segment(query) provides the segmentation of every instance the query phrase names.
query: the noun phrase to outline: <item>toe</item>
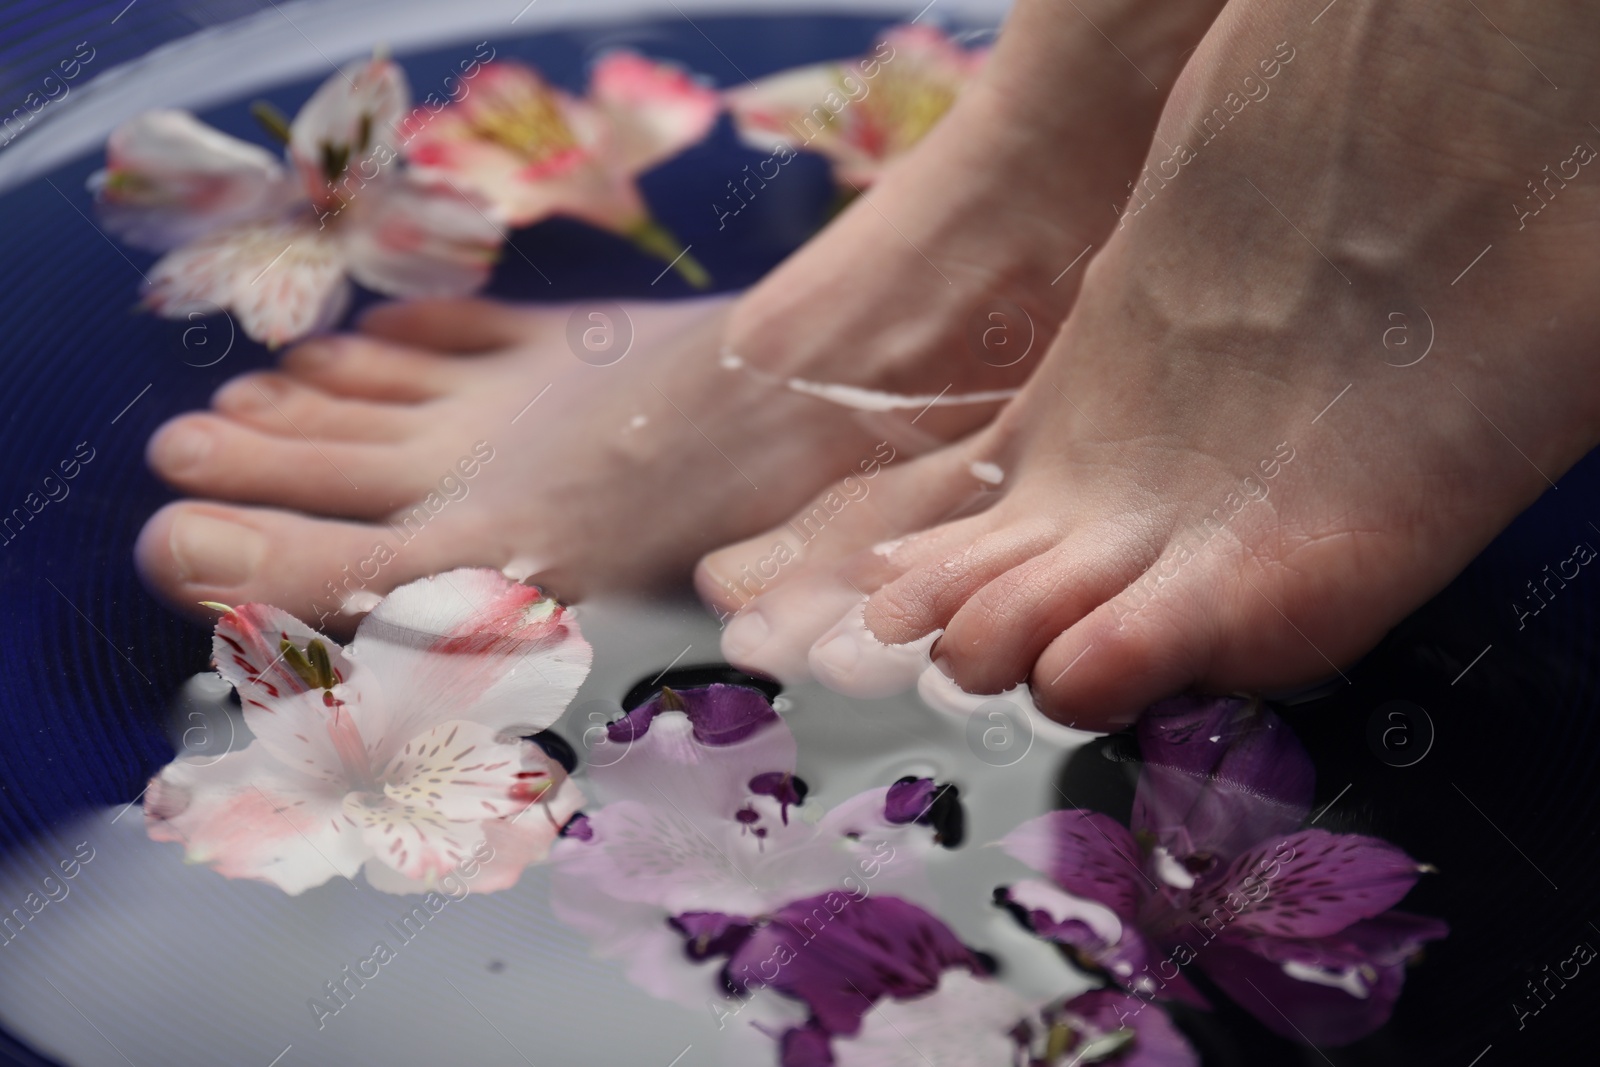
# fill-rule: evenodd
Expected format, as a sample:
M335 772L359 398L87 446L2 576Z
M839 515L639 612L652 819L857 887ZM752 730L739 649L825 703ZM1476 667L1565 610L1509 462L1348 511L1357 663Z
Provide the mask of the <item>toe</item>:
M878 638L888 644L904 644L944 627L966 601L1004 572L1051 547L1059 537L1051 523L1036 516L1024 516L1015 509L1002 508L930 530L894 553L904 572L871 595L864 612L867 625Z
M158 476L180 491L227 500L270 504L330 515L376 518L427 493L426 464L419 462L405 446L314 440L303 436L285 437L263 432L222 417L197 413L177 417L158 430L147 446L147 461Z
M1139 571L1084 540L1070 540L1001 573L976 592L950 618L933 652L935 665L968 693L987 694L1003 692L1026 681L1037 659L1056 637L1125 587L1127 574Z
M912 531L938 524L982 496L982 484L973 479L959 445L912 461L899 469L876 471L873 477L850 476L824 490L786 522L766 532L705 556L696 570L696 587L706 603L723 612L737 611L778 586L794 581L815 580L820 573L836 569L864 595L899 573L890 543Z
M393 442L414 435L419 429L419 411L412 407L336 397L284 375L269 373L251 373L225 383L213 397L213 409L235 421L264 432L285 437L307 437L318 440Z
M821 572L774 589L732 618L722 636L723 654L731 664L773 677L787 685L799 684L812 676L808 657L814 641L848 613L858 614L862 598L854 588L831 573Z
M1106 602L1055 638L1038 658L1028 682L1038 709L1059 722L1082 729L1115 730L1134 721L1143 709L1158 700L1181 691L1205 676L1213 636L1212 611L1178 590L1152 597L1139 581Z
M422 538L403 544L385 527L315 519L282 511L183 501L162 507L145 525L134 548L137 566L148 586L177 608L197 617L212 618L199 604L200 600L233 604L256 602L274 604L311 623L338 631L350 629L352 619L339 613L343 601L357 607L401 584L457 565L494 562L472 558L464 538Z
M359 330L368 336L406 346L452 353L472 353L492 351L528 341L535 341L560 330L562 320L552 314L483 299L465 298L461 299L429 299L377 305L360 317Z
M346 334L315 338L294 347L283 356L282 368L289 376L338 396L378 401L415 402L437 398L453 392L471 377L474 361L460 360L361 335Z

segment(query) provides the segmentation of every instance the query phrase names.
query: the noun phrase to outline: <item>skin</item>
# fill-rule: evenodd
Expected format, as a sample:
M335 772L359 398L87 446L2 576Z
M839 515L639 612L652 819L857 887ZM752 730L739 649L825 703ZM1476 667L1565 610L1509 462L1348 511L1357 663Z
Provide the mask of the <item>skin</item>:
M1597 316L1585 294L1600 280L1600 261L1587 253L1600 220L1600 183L1587 181L1588 108L1600 92L1591 38L1578 33L1593 5L1512 3L1494 21L1518 40L1515 48L1473 7L1345 1L1316 22L1286 5L1234 0L1185 67L1151 144L1152 169L1184 142L1199 149L1127 217L1089 269L1079 301L1023 393L984 431L884 475L871 505L841 519L726 631L725 652L747 666L788 669L799 663L846 689L877 645L834 621L859 610L875 639L895 645L940 631L932 661L966 691L989 694L1025 681L1040 708L1063 722L1098 728L1129 721L1150 701L1187 687L1262 690L1330 676L1451 579L1497 532L1598 441L1600 394L1592 355ZM709 556L698 572L703 596L727 607L716 579L771 542L770 533ZM1270 96L1239 106L1246 73L1277 57ZM1527 183L1547 164L1567 175L1534 201ZM1212 141L1195 131L1220 106L1234 113ZM998 488L974 478L975 461L1004 472Z
M1027 33L1007 36L986 72L934 131L819 236L737 302L628 306L637 336L628 357L610 366L587 366L567 346L568 308L540 311L474 301L424 301L375 311L354 332L313 340L287 351L277 372L234 380L217 392L210 412L180 415L154 434L147 453L153 470L186 497L151 517L135 553L146 583L174 605L205 618L198 601L277 603L340 632L352 621L337 609L341 596L357 606L412 578L457 565L513 566L565 597L681 582L701 554L776 523L833 479L885 454L905 456L971 432L993 417L997 404L941 408L870 417L784 388L787 377L917 394L1002 390L1020 386L1075 297L1083 266L1063 271L1085 246L1101 244L1117 218L1105 207L1125 193L1176 72L1215 9L1189 4L1180 18L1153 0L1084 0L1080 12L1053 2L1017 16ZM1075 160L1036 184L1016 182L1038 141L996 121L1026 97L1013 72L1043 38L1073 67L1073 92L1034 113L1053 138L1078 146ZM997 294L1024 308L1039 332L1032 359L1001 367L974 354L968 330ZM391 523L415 511L480 440L495 451L458 501L436 494L427 533L401 542ZM1106 44L1095 25L1118 34L1143 73ZM727 371L718 360L727 348L744 358L748 371Z

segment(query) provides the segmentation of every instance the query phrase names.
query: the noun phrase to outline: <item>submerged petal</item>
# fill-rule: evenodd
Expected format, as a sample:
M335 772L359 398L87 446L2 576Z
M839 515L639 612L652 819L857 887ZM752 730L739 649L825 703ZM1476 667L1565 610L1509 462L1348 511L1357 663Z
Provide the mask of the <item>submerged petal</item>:
M1236 860L1222 879L1192 899L1187 913L1197 919L1222 914L1238 934L1247 932L1294 938L1321 937L1337 934L1359 920L1375 917L1399 902L1427 869L1396 846L1374 838L1311 829L1257 844Z
M984 963L935 916L908 901L878 896L859 898L839 891L798 900L774 912L767 924L757 928L730 957L724 972L732 988L741 992L766 987L805 1003L820 1027L835 1035L857 1033L862 1019L880 998L906 999L934 991L946 969L959 968L975 974L988 973Z
M1263 838L1297 830L1309 812L1316 774L1303 745L1277 715L1258 703L1231 698L1180 697L1158 703L1145 712L1136 728L1143 762L1131 821L1135 832L1147 832L1176 859L1204 881L1208 873L1217 872L1244 849Z
M933 991L908 1000L883 999L865 1019L857 1036L832 1040L832 1062L839 1067L974 1067L978 1065L1008 1065L1017 1062L1017 1041L1013 1031L1037 1008L1035 1004L996 981L980 978L965 970L946 970Z
M247 336L271 346L279 346L330 326L342 315L349 298L343 255L336 244L308 224L293 222L247 223L223 229L168 253L150 270L146 303L156 312L173 319L231 309Z
M1000 842L1006 853L1049 876L1058 886L1079 897L1105 904L1126 923L1133 922L1149 883L1139 865L1140 850L1128 829L1108 816L1098 813L1074 810L1052 812L1021 824Z
M385 720L364 737L374 763L386 763L406 742L445 721L466 719L494 730L529 735L550 726L566 708L587 674L593 653L569 611L536 588L513 583L497 571L479 568L454 570L404 585L391 592L361 623L347 653L380 687Z
M137 247L165 251L231 223L274 215L290 203L294 192L280 163L266 150L218 131L183 111L165 109L145 112L119 126L108 138L106 168L90 178L100 216L107 229Z
M1260 936L1218 943L1199 955L1207 976L1271 1030L1290 1039L1337 1047L1365 1037L1387 1022L1403 987L1406 966L1425 942L1447 936L1448 928L1440 921L1394 911L1355 924L1331 938L1293 939Z
M426 187L418 183L397 181L380 186L367 186L346 206L351 215L341 222L340 233L352 276L363 285L385 295L408 298L461 296L479 290L487 281L505 237L483 208L449 185Z

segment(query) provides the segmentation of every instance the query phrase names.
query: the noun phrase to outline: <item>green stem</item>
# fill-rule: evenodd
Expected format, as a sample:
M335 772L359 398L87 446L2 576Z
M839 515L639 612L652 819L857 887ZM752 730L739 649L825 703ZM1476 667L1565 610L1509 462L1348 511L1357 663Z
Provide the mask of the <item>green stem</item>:
M646 217L626 231L626 236L641 250L668 263L688 284L697 289L707 289L713 280L704 267L691 256L675 236L667 229L653 219Z

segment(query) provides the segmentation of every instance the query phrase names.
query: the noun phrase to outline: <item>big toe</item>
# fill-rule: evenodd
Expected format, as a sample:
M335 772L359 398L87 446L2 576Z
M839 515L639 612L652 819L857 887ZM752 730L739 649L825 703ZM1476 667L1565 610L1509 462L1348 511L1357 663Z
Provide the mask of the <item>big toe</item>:
M135 561L145 582L168 602L196 617L206 617L199 602L270 603L330 629L348 630L351 617L340 608L361 609L399 584L458 565L494 561L470 558L469 538L449 537L420 538L408 544L398 542L391 530L381 526L316 519L276 510L184 501L166 505L148 520L135 545Z

